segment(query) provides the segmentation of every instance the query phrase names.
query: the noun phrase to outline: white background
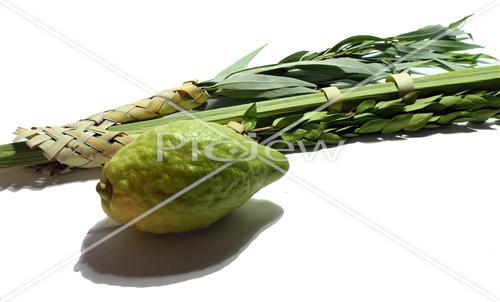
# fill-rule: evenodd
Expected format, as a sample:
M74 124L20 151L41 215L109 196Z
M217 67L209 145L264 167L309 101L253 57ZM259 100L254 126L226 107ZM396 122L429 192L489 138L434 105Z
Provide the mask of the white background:
M498 184L500 133L498 125L474 130L458 127L431 132L404 140L368 141L346 145L336 160L326 159L327 152L314 153L311 161L298 154L290 156L291 174L299 176L322 193L314 192L287 177L261 191L254 198L267 201L252 201L219 226L201 233L187 236L158 238L128 231L96 249L80 267L85 273L75 272L80 249L88 231L105 217L94 189L98 172L88 171L48 179L24 170L1 171L3 191L0 195L0 298L66 259L68 263L16 296L14 301L89 301L93 300L148 301L255 301L264 300L351 301L488 301L500 296L500 210ZM354 34L393 35L435 23L447 24L484 6L488 1L248 1L194 1L11 1L0 6L0 98L2 105L0 140L8 143L16 126L52 125L71 122L96 112L149 96L145 86L158 90L174 86L189 78L208 79L242 55L265 43L270 43L253 64L272 63L297 50L321 50L346 37ZM500 57L498 34L500 7L495 7L466 26L487 53ZM14 12L11 3L85 49L84 54L40 28ZM205 269L183 274L196 262Z

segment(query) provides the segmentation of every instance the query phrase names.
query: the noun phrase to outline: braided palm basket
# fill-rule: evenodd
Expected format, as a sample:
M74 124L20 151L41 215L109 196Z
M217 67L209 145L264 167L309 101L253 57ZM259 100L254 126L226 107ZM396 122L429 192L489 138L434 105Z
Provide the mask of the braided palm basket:
M205 105L210 95L203 89L196 86L196 82L190 81L176 88L164 90L153 96L136 102L98 113L74 123L60 126L34 127L30 129L18 128L15 132L17 141L27 139L26 144L31 148L38 148L42 150L44 155L51 163L34 166L37 170L47 174L63 174L74 168L91 168L103 166L110 158L124 146L134 140L135 136L127 133L107 130L112 125L121 124L157 118L183 110L190 110Z

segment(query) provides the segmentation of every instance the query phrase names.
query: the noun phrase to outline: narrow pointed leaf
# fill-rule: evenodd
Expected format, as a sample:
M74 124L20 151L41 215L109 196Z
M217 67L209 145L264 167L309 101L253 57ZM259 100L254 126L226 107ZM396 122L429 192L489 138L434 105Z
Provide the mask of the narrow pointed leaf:
M224 79L231 74L247 67L248 65L257 55L267 44L265 44L248 54L243 57L225 69L215 76L214 81L219 81Z
M385 119L374 119L364 124L354 132L361 134L376 133L381 131L387 123L389 121Z
M418 114L414 114L408 123L405 127L404 130L408 132L412 132L417 131L423 128L428 122L433 115L432 113L420 113Z
M287 87L304 87L315 88L314 84L304 81L286 77L258 74L249 74L245 73L243 74L236 74L229 77L219 82L216 85L212 86L223 90L265 90L282 88Z
M449 26L450 29L457 29L461 27L464 25L468 18L472 16L473 15L469 15L465 17L460 19L459 20L452 23Z
M279 63L287 63L299 61L306 55L310 52L308 51L299 51L297 52L292 54L282 59Z

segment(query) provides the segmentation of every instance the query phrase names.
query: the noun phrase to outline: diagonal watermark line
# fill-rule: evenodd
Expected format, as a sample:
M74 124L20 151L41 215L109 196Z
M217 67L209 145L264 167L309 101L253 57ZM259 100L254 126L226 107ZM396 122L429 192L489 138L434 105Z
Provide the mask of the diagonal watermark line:
M123 79L140 89L148 93L155 93L156 90L118 67L82 45L71 39L67 36L19 7L6 0L0 0L0 4L23 19L40 29L51 36L85 56L96 63L102 66Z
M5 296L0 298L0 302L5 302L15 297L24 291L30 288L49 276L56 272L60 269L76 260L81 256L100 246L101 244L114 237L149 215L193 189L212 177L218 174L235 163L237 160L233 160L219 167L171 196L162 202L151 208L135 218L98 240L84 249L65 259L41 274L35 277L26 283L9 293Z
M191 117L193 120L193 118L198 120L203 123L209 128L213 131L218 132L223 135L226 136L215 129L212 127L206 122L202 120L200 120L195 116L188 112L182 108L181 108L172 102L170 102L173 107L176 107L176 109ZM479 9L476 13L476 18L478 17L477 16L484 13L485 11L490 9L498 4L498 1L492 1L487 5ZM417 53L423 49L421 48L417 49L413 52L403 58L407 58ZM424 47L430 44L441 37L443 36L438 36L431 40L430 40L428 44L424 45ZM358 83L358 87L353 87L347 92L351 92L355 90L355 88L359 88L360 85ZM332 100L331 103L335 102L337 100ZM319 107L323 107L323 109L327 107L327 106L322 106ZM374 75L372 77L374 78L378 75ZM282 132L283 132L288 130L282 130ZM84 54L85 56L85 52L81 52ZM105 60L101 59L105 62L107 62ZM397 63L401 61L399 61L394 62ZM462 282L466 285L467 283ZM474 287L470 288L474 289ZM112 237L108 238L109 239Z

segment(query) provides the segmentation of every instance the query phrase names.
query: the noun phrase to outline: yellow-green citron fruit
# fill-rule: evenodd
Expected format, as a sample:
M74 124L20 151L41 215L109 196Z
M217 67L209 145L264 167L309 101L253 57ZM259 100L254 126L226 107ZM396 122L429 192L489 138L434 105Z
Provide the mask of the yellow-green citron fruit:
M145 217L133 225L138 229L153 233L171 233L184 232L207 227L243 204L257 191L280 178L288 169L289 165L286 157L278 151L261 145L223 125L209 122L209 127L198 121L191 120L176 122L147 131L119 151L103 168L97 190L101 197L102 207L108 216L120 223L126 223L178 193L189 186L213 172L213 176L209 177L201 183ZM229 165L218 171L225 165Z

